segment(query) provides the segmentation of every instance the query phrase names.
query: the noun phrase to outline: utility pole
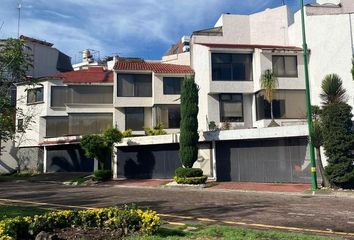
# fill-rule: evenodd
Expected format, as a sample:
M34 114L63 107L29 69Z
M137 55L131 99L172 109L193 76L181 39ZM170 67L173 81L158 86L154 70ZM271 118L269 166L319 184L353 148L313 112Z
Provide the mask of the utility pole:
M301 13L302 31L304 59L305 78L306 90L306 98L307 116L307 120L309 136L310 160L311 158L311 175L312 189L313 191L317 189L317 180L316 167L315 156L314 147L312 143L311 136L310 137L312 130L312 115L311 108L310 87L309 82L308 61L308 50L306 40L305 18L304 7L304 0L300 0L301 8Z
M19 3L18 6L18 39L20 36L20 25L21 11L21 3Z

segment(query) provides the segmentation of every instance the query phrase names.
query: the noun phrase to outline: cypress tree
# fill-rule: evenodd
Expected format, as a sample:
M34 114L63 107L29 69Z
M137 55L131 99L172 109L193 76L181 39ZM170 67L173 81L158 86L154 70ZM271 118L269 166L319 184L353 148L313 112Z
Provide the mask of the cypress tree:
M331 184L337 187L346 188L354 188L354 156L352 152L354 149L354 135L352 131L352 123L351 119L353 116L351 113L351 107L347 104L343 102L333 103L323 107L323 111L321 115L322 125L323 123L323 129L327 129L323 133L325 153L327 157L328 165L325 170Z
M192 168L198 156L198 145L197 147L199 137L198 130L198 121L197 117L199 109L198 106L198 88L194 81L194 77L185 77L182 87L181 94L181 107L180 138L180 145L179 156L182 163L184 167L188 168Z

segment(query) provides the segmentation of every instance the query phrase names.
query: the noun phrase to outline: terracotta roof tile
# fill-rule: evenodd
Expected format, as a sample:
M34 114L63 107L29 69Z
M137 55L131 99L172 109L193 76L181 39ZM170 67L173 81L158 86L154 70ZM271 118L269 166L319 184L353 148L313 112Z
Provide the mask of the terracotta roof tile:
M163 63L147 62L117 62L114 67L115 70L119 70L146 71L151 71L155 73L162 73L181 74L192 74L194 73L193 69L189 66L183 65L167 64Z
M250 44L223 44L205 43L194 43L201 45L212 48L224 48L243 49L253 49L257 48L262 49L281 49L292 50L301 51L302 49L301 47L291 46L270 45L266 45Z
M49 76L49 78L62 78L64 79L63 83L113 83L113 73L114 72L103 69L103 67L90 67L87 69L82 69L82 70L59 73Z

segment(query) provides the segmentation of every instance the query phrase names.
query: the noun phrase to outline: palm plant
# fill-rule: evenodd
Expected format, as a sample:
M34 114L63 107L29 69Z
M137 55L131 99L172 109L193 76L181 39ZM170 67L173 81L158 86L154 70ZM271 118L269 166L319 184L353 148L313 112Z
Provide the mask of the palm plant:
M274 121L273 104L273 97L275 89L278 87L278 80L274 73L273 74L272 70L268 69L269 70L265 70L265 71L261 78L261 88L264 89L265 93L265 97L268 102L269 102L271 110L271 118L272 120L269 126L278 126L278 124Z
M333 103L337 103L344 102L347 100L346 91L343 87L343 84L341 78L336 74L328 74L330 75L326 75L322 82L321 89L322 87L322 92L320 96L324 105L328 105Z
M322 147L324 141L323 136L323 132L322 127L319 121L318 122L317 120L312 123L312 129L310 135L310 140L315 148L316 148L316 164L319 169L322 179L322 186L325 187L330 187L330 183L326 175L325 176L325 171L323 165L321 155L321 145Z

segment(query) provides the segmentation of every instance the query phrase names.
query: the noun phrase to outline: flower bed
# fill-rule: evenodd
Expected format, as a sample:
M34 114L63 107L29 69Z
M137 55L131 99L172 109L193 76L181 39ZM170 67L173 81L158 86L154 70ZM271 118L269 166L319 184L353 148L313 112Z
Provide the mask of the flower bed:
M143 210L126 206L121 208L116 207L88 210L68 210L51 212L43 215L37 215L33 217L18 217L7 219L0 221L0 240L29 239L34 239L36 235L43 231L48 232L54 232L58 230L70 228L89 229L102 229L115 231L120 230L124 236L133 232L138 232L144 234L152 234L160 227L160 219L154 211L148 210Z

